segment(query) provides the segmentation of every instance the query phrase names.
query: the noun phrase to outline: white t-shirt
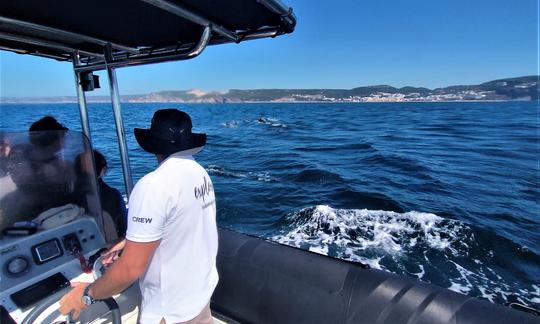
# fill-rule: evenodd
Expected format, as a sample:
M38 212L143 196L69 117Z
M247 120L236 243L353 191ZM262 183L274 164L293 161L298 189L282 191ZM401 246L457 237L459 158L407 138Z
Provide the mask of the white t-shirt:
M203 309L209 301L218 281L216 262L218 243L216 221L216 207L213 185L207 172L191 157L184 157L172 155L160 164L156 170L143 177L135 186L130 198L126 239L136 242L148 242L161 240L144 275L140 279L140 286L142 297L142 303L140 311L140 323L159 323L163 317L167 323L183 322L195 318Z

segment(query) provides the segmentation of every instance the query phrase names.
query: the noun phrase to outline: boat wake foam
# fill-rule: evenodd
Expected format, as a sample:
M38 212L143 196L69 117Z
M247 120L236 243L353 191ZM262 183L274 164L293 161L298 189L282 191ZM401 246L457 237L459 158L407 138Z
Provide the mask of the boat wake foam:
M273 182L278 181L268 173L270 172L246 172L226 169L226 168L216 165L210 165L206 168L207 174L225 177L240 178L245 178L265 182Z
M480 243L475 231L465 223L455 220L443 218L435 214L412 211L402 213L390 211L361 209L337 209L324 205L316 205L290 214L285 217L285 227L269 238L274 241L318 253L365 264L371 267L418 278L462 293L485 298L496 303L518 302L531 305L540 302L540 289L534 286L529 289L517 289L522 286L511 280L504 280L504 268L494 269L486 266L483 260L497 258L493 250L485 249L479 250Z
M320 205L304 209L287 217L294 227L291 231L274 236L272 239L281 243L309 249L315 251L321 251L326 255L331 250L338 252L338 257L361 262L366 261L365 253L358 253L368 251L396 255L407 253L414 247L424 247L441 250L448 249L456 249L451 245L458 240L461 227L458 222L444 219L434 214L415 212L399 213L390 211L359 209L336 209L323 205ZM381 265L375 264L372 259L372 265L381 270Z

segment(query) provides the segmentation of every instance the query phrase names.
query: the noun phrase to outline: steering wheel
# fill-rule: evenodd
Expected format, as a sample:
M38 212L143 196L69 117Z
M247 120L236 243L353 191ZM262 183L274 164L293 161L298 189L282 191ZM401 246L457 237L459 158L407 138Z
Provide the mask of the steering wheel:
M103 256L99 256L94 260L92 268L92 273L94 280L95 280L102 276L103 274L106 270L106 268L103 264L102 259L103 261Z
M39 303L35 308L31 310L29 314L25 317L21 324L31 324L48 308L57 302L68 292L69 292L70 288L65 288L60 290ZM111 312L113 324L121 324L121 314L118 305L115 300L111 297L100 301L105 303L108 307ZM55 317L60 316L60 311L57 309L50 314ZM68 314L67 323L73 323L70 319Z
M24 319L21 324L31 324L48 308L54 304L62 298L66 293L70 291L70 288L65 288L50 296L46 299L39 303ZM121 313L118 305L114 298L111 297L100 301L105 303L111 312L112 318L112 324L121 324ZM100 255L93 263L93 269L92 273L95 280L102 275L104 271L104 267L102 262L102 258ZM52 316L57 317L61 315L58 309L56 309L48 316ZM69 314L66 321L68 323L73 323L70 319Z
M24 319L20 324L32 324L44 311L62 298L70 290L69 286L65 288L60 290L39 303ZM110 297L99 301L105 303L111 312L112 318L112 324L121 324L121 313L118 305L114 298ZM94 259L93 262L92 272L94 279L99 278L105 271L105 267L102 262L101 249L89 259ZM49 316L59 317L60 313L57 308ZM69 323L73 323L68 315L65 322Z

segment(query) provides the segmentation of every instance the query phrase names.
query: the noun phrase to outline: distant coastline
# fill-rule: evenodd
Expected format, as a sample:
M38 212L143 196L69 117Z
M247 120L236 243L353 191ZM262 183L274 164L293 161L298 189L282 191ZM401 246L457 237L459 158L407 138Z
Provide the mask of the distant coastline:
M538 100L507 99L501 100L499 99L495 100L448 100L414 101L346 101L318 101L314 100L308 101L292 101L288 102L284 101L252 101L230 102L200 102L172 101L159 101L137 102L127 101L121 100L121 103L140 104L156 103L161 104L171 103L180 104L178 103L199 105L208 104L288 104L304 104L308 103L327 104L346 104L350 103L381 104L408 103L479 103L502 102L532 102ZM74 97L74 101L4 101L0 100L0 105L4 104L15 105L30 105L53 104L76 104L77 102ZM95 101L91 100L86 103L95 104L110 104L111 100Z
M495 80L476 85L459 85L442 88L432 89L420 87L408 87L397 88L387 85L379 85L359 87L351 89L260 89L244 90L232 89L226 92L205 92L199 89L162 91L139 95L129 95L121 96L121 101L127 103L203 103L207 104L218 103L352 103L395 102L489 102L512 101L535 101L540 99L539 76L525 76L521 77ZM0 97L0 104L77 103L77 96L59 96L57 97ZM95 96L87 95L87 103L107 103L111 101L108 96Z

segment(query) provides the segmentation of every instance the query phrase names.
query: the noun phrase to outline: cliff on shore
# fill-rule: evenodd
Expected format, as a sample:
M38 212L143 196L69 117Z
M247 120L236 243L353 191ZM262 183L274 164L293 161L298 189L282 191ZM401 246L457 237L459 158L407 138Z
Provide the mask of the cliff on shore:
M122 102L141 103L166 102L183 103L232 103L255 102L420 102L443 101L539 100L540 96L539 76L525 76L521 77L495 80L476 85L459 85L442 88L432 89L410 86L399 88L387 85L364 86L351 89L256 89L248 90L232 89L226 92L206 92L196 89L152 92L147 94L122 96ZM62 103L76 102L76 96L65 96L61 97L8 97L0 98L0 103ZM88 102L109 102L109 96L95 96L87 95Z

